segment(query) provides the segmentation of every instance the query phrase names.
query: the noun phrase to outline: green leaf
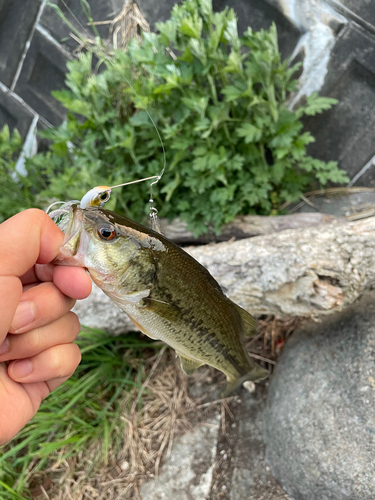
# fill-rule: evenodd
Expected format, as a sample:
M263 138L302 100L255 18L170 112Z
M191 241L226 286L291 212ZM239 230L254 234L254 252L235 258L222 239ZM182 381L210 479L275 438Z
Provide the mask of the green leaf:
M237 99L244 97L247 89L242 82L239 83L243 84L239 86L229 85L227 86L222 89L222 92L225 96L225 101L230 102Z
M231 11L231 19L228 20L224 34L229 43L232 45L235 50L239 50L241 45L238 35L237 24L237 20L235 16L233 11Z
M237 51L232 50L229 56L227 65L224 69L225 72L236 73L242 75L243 70L242 59L241 54Z
M261 130L250 123L243 123L238 129L237 127L236 133L238 137L244 137L245 139L245 143L248 144L252 142L256 142L260 140L262 136L262 132Z
M210 196L210 201L214 203L218 203L222 205L224 205L229 202L233 200L236 187L234 186L229 186L231 187L227 187L219 188L215 189Z
M197 39L190 39L189 44L189 48L192 54L204 65L207 63L207 56L204 44L201 40Z
M129 118L129 122L131 125L140 127L141 126L148 126L152 125L152 123L148 114L143 110L139 111Z
M169 202L173 195L173 194L178 187L181 183L181 179L179 174L177 172L173 180L164 186L161 192L166 194L166 201Z
M329 110L332 106L337 104L338 102L336 99L327 97L319 97L317 93L314 93L306 98L306 104L300 107L296 112L297 118L305 114L311 116L321 113L325 110Z
M207 154L207 147L205 146L199 146L195 148L194 148L192 152L193 155L196 156L203 156Z
M212 0L199 0L199 8L202 14L206 19L206 20L210 20L212 16L213 11L212 10Z
M200 115L204 113L207 107L209 98L207 97L202 97L198 95L197 96L187 97L182 97L181 102L185 104L186 107L200 114Z
M186 18L182 19L180 26L180 32L185 35L192 38L198 39L201 37L201 33L203 25L203 21L195 16L194 18L191 16Z
M181 137L175 137L172 144L171 145L172 148L178 150L185 150L191 146L191 142L188 137L183 137L179 136Z
M232 170L241 170L245 163L245 157L238 154L235 154L231 159L227 161L226 166Z
M194 159L192 164L193 170L198 171L205 171L207 167L207 157L205 156L201 156Z
M162 37L163 44L167 46L170 44L168 43L174 44L176 40L176 36L177 28L176 24L170 21L168 21L163 23L159 22L155 23L156 28L160 32L160 36Z

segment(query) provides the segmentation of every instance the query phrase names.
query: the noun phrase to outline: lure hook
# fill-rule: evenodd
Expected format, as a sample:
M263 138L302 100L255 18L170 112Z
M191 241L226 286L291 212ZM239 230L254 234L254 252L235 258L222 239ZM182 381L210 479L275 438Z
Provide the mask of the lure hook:
M150 215L151 217L151 213L156 211L156 215L158 211L153 207L153 201L154 203L153 196L153 186L157 184L161 178L160 174L159 176L155 176L156 180L150 184L150 201L149 199L150 207Z

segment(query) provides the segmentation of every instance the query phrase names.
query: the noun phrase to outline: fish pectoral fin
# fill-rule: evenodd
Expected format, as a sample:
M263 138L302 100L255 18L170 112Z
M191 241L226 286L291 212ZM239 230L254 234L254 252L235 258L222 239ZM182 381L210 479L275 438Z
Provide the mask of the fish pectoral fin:
M173 323L177 322L181 317L181 313L180 309L175 306L159 300L149 297L148 297L143 300L144 308L153 313Z
M195 371L198 368L204 364L204 363L201 362L196 360L182 355L178 353L176 354L179 356L180 360L181 367L183 371L187 376L191 376Z
M243 327L243 335L247 336L248 337L254 337L255 334L257 330L257 323L255 319L245 310L236 304L235 305L236 309L240 316Z
M119 293L120 299L126 302L141 305L143 305L143 300L149 296L151 292L150 288L145 290L142 290L129 294L130 293L124 294Z
M254 363L253 369L243 376L238 378L231 378L227 377L227 384L225 389L220 395L223 399L229 395L243 384L244 382L249 381L258 382L268 377L270 373L265 369Z

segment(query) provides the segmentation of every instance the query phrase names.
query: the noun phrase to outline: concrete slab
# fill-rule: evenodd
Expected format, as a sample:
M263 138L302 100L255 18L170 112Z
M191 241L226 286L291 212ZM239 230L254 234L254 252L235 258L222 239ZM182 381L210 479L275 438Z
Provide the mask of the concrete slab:
M0 84L0 130L7 124L11 130L16 129L19 131L23 140L25 139L34 116L30 109L22 103L21 99L11 92L4 86Z
M85 8L84 3L76 0L67 0L63 2L56 0L51 0L44 8L40 23L50 34L57 41L70 50L74 50L77 46L77 44L70 35L71 29L68 24L64 23L57 12L48 4L55 4L60 8L62 13L71 25L78 31L86 37L95 38L96 35L89 23L87 16L89 12L85 12ZM88 3L90 7L90 15L95 22L99 22L111 20L119 14L125 3L124 1L118 2L111 0L90 0ZM95 26L99 34L104 39L108 38L109 24Z
M227 409L208 419L209 426L198 425L193 432L177 438L172 449L171 456L164 461L159 478L151 480L142 486L140 492L141 500L291 500L273 477L265 459L265 446L263 440L263 424L266 398L268 387L264 385L251 394L243 389L240 394L227 402Z
M206 500L209 495L215 461L217 439L219 428L219 419L217 417L204 424L198 425L193 432L185 434L175 439L170 458L165 460L161 473L158 478L153 479L142 486L140 492L142 500Z
M14 92L19 95L29 106L53 125L59 125L65 116L66 111L60 104L50 93L54 90L59 90L65 87L65 75L67 71L66 64L70 58L69 54L65 51L55 42L37 29L34 34L30 47L28 51Z
M375 154L375 147L373 139L373 131L375 124L375 37L351 21L340 33L331 52L328 69L320 95L335 98L340 102L330 110L318 115L305 118L304 122L306 129L310 131L317 141L308 146L308 153L325 161L338 161L340 168L346 170L350 179L354 178ZM356 185L363 185L360 178Z
M251 394L244 389L240 392L240 396L231 401L228 406L230 411L225 414L225 433L220 434L218 444L218 451L209 500L291 500L273 477L265 458L265 446L263 440L264 415L267 392L267 385L256 387L255 393Z
M10 87L15 76L28 40L34 27L34 23L39 11L41 4L41 0L0 0L0 81Z
M230 490L230 500L289 500L288 496L274 478L271 473L265 458L265 446L263 440L263 434L265 403L266 399L266 388L259 388L254 395L244 393L243 402L239 409L238 417L238 436L233 458L234 467Z

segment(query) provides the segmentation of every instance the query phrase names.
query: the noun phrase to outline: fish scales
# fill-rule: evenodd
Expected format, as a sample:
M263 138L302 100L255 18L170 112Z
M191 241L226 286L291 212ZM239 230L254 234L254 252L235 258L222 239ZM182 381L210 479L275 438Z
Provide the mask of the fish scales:
M226 395L246 380L262 380L269 373L251 360L244 346L243 335L255 335L255 321L248 313L225 296L217 282L204 267L173 242L153 230L107 210L99 208L82 209L73 204L69 216L69 222L58 260L60 264L79 265L88 269L93 280L130 318L143 333L154 339L160 339L172 347L180 357L183 370L189 375L200 365L207 364L225 373L227 377Z

